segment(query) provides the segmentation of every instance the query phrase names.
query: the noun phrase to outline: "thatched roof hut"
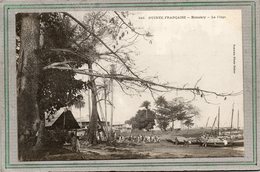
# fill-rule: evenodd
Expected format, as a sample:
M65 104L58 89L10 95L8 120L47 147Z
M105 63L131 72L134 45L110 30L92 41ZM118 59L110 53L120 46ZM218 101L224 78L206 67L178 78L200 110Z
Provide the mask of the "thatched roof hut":
M56 113L52 114L53 115L47 114L45 117L45 127L48 129L64 129L68 130L81 128L80 127L78 123L74 117L71 111L66 107L61 107Z

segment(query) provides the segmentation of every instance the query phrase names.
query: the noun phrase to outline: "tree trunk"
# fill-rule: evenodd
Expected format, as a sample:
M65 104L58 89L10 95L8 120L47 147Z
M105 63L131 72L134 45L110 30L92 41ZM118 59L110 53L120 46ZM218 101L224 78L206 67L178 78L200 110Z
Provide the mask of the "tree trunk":
M37 137L36 134L40 127L40 121L38 104L37 100L38 84L38 80L39 68L38 63L37 52L39 45L40 22L39 21L38 14L34 13L35 14L24 14L22 18L21 29L21 35L20 56L18 61L17 78L17 104L18 126L18 154L20 160L26 160L32 156L33 147L35 146Z
M172 120L171 132L172 131L174 130L174 120Z
M96 145L97 143L97 135L96 137L97 131L98 116L97 105L97 101L96 96L97 94L95 81L93 76L90 76L90 85L91 93L92 105L92 112L89 125L88 138L89 143ZM89 70L91 73L92 71L92 64L88 64Z
M80 127L82 127L82 123L81 114L81 104L79 108L80 116Z
M37 140L35 145L34 150L36 150L36 151L41 149L43 147L44 143L44 142L43 138L45 133L44 134L45 128L45 121L43 120L41 120L40 123L37 135Z

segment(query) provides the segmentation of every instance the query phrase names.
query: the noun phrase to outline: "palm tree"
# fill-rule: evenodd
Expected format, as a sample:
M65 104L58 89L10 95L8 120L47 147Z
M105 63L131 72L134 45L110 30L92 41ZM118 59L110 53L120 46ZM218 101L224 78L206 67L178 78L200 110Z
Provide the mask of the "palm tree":
M168 106L168 103L164 96L159 96L155 102L156 106L162 107L165 108Z
M188 118L184 123L185 127L186 125L188 129L187 132L187 134L190 128L191 127L195 124L194 123L192 119L190 118Z
M82 109L85 105L85 103L83 97L84 96L80 96L75 100L74 105L75 107L79 109L80 113L80 122L81 120L81 107Z
M146 110L146 118L148 118L148 116L147 112L151 104L149 101L144 101L141 106L142 108L143 106Z

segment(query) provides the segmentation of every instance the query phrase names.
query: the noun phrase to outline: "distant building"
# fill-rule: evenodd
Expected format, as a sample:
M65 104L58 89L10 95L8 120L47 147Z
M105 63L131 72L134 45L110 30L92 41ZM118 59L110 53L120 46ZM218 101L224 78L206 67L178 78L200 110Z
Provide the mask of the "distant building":
M84 120L78 122L78 124L79 124L81 128L88 128L89 122L90 121L82 121Z
M71 111L66 107L63 107L61 108L53 114L45 114L45 127L48 129L64 129L68 130L75 129L81 128L80 127L73 115Z
M131 132L132 128L132 126L128 124L114 124L112 127L114 131L127 132Z
M80 120L82 121L78 121L78 123L81 129L82 128L88 128L89 124L89 120ZM101 121L102 126L103 126L107 125L105 123L105 121ZM107 123L108 127L110 124L108 121Z

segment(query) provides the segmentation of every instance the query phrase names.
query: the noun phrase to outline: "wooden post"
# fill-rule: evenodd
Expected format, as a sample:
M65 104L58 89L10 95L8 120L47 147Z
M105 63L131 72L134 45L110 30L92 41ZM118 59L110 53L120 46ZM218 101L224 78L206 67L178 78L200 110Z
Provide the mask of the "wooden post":
M111 80L111 104L112 102L111 108L111 112L110 125L110 131L112 135L112 131L113 119L113 115L114 111L113 106L114 106L113 101L113 80Z
M64 118L63 116L63 129L65 129L65 123L66 125L65 120L66 120L65 117L65 110L63 113Z
M91 91L92 90L88 89L88 100L89 114L89 122L91 118L91 112L92 114L91 109Z
M80 114L80 128L82 128L82 124L81 113L81 104L79 108Z
M113 96L114 92L113 85L113 79L112 77L110 81L111 93L111 104L112 102L111 109L111 117L110 122L111 120L110 129L110 133L112 137L112 131L113 133L112 129L113 123L113 119L114 107ZM110 72L112 75L116 73L115 65L113 64L112 63Z
M107 84L105 78L104 81L104 101L105 115L105 120L106 130L108 130L107 115Z

